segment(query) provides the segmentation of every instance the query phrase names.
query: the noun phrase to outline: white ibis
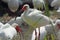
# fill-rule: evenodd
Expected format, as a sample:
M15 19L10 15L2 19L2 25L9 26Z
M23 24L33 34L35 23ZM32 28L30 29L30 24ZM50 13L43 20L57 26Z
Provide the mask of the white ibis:
M51 4L52 7L57 6L59 7L60 5L60 0L53 0Z
M40 11L39 11L35 9L30 9L28 4L25 4L22 9L24 11L22 15L21 16L22 19L28 24L34 27L38 26L36 27L38 27L46 25L50 23L50 20L52 23L52 19L51 19L48 17L42 14L44 12Z
M57 28L56 35L57 35L57 39L60 40L60 20L57 20L55 24L56 24ZM55 29L56 29L56 28L55 27Z
M16 29L10 26L9 27L1 30L0 32L0 36L1 40L11 40L17 33Z
M60 40L60 20L56 20L55 24L53 24L53 29L52 29L52 25L46 25L46 26L42 26L42 27L40 27L40 40L44 40L45 37L46 37L48 31L48 33L53 33L54 32L54 35L56 33L57 37L56 37L58 40ZM39 35L39 28L36 28L33 32L33 34L32 34L32 40L35 40L36 36L37 35L38 38L38 35ZM53 29L55 29L53 30ZM54 31L55 30L55 32ZM38 32L36 33L36 32ZM35 35L35 34L37 34Z
M8 22L11 26L13 23L17 23L20 27L23 22L24 21L20 18L22 17L17 17L15 21L15 18L13 18L9 21Z
M60 0L53 0L51 4L51 6L56 8L57 9L58 8L59 10L60 4Z
M3 40L12 40L13 37L17 35L17 32L21 32L20 28L19 28L18 24L14 23L14 24L11 25L13 26L6 24L5 27L7 28L2 29L0 32L0 39Z
M32 0L32 1L34 8L39 9L43 9L44 5L45 5L44 0Z
M19 1L17 0L10 0L9 2L8 0L8 5L9 9L13 12L17 11L17 10L19 7Z

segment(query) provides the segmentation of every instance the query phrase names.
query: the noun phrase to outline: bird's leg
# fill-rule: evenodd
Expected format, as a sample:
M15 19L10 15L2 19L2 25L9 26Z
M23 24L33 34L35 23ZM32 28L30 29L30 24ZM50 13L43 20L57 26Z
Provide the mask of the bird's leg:
M35 40L38 40L37 36L37 32L35 28Z
M38 31L39 29L38 40L40 40L40 28L39 27Z
M25 40L24 36L22 32L19 32L19 33L21 36L20 35L21 39L21 40Z
M15 16L15 20L16 22L16 17L18 16Z

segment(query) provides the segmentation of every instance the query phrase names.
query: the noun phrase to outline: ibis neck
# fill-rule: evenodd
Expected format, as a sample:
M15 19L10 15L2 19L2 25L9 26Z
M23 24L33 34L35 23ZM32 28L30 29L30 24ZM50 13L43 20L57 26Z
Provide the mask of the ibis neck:
M28 9L24 11L24 15L26 15L27 17L28 13Z

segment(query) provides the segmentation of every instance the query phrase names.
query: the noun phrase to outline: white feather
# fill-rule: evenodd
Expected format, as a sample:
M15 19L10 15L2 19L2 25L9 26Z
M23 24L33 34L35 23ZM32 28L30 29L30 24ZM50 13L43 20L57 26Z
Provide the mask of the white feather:
M45 35L46 37L47 32L48 31L46 31L44 26L40 27L40 40L44 40ZM30 40L35 40L35 36L36 38L35 34L35 30L34 30L32 35L32 39ZM36 27L37 36L38 38L39 31L38 27L37 29Z
M16 28L14 28L10 26L10 27L3 29L0 31L0 36L1 40L11 40L17 33L18 32L14 29Z
M22 24L23 20L22 21L21 17L17 17L15 21L15 18L13 18L8 22L11 26L13 23L16 23L20 26Z
M53 24L53 28L51 24L44 26L40 27L40 40L44 40L44 37L46 37L47 33L53 33L53 31L55 35L56 34L57 35L56 39L60 40L60 28L58 31L58 25L56 24L60 24L60 20L56 20L55 24ZM35 31L34 29L32 36L32 40L35 40L36 35L35 37ZM39 32L38 27L37 29L36 27L37 34L38 36ZM55 29L55 33L54 31Z
M8 5L9 9L13 12L17 11L17 10L19 7L19 1L17 0L10 0L8 3Z
M32 0L34 7L35 8L39 9L37 8L41 9L39 8L43 9L43 7L45 4L44 5L44 0Z

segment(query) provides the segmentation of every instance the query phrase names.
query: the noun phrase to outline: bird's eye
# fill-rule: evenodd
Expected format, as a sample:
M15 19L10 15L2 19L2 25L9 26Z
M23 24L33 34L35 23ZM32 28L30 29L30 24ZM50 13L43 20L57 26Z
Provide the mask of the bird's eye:
M24 7L27 8L27 6Z

